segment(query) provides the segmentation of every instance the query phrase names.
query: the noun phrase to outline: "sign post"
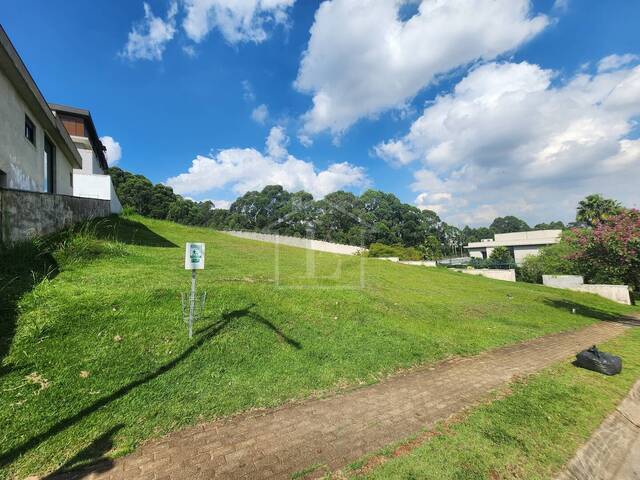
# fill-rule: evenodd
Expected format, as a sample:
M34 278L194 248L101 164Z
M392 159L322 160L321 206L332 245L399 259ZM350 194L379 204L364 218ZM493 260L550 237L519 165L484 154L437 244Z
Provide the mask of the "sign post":
M205 243L186 243L185 260L185 269L189 270L190 269L192 273L191 278L191 290L189 298L189 313L188 322L189 338L192 338L193 334L193 327L196 305L196 270L204 269L205 257Z

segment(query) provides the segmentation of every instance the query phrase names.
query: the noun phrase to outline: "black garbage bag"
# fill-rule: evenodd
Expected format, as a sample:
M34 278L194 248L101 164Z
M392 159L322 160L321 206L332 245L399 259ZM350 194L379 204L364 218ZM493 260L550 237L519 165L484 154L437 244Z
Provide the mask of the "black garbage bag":
M576 360L573 364L579 367L594 371L607 375L614 375L620 373L622 366L622 362L620 357L607 353L599 351L594 344L591 348L582 351L576 355Z

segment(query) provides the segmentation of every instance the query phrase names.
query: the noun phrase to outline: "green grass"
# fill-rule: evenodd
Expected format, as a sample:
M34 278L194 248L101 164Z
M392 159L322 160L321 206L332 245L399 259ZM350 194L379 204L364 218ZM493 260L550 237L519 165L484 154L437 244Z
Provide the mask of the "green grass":
M467 355L553 332L570 330L636 310L594 296L525 284L513 284L442 270L399 265L368 258L315 253L315 278L307 278L308 251L281 246L278 255L272 244L242 240L210 230L133 217L103 221L94 226L44 242L32 242L10 252L0 252L1 369L0 374L0 478L41 474L63 466L67 468L104 455L115 456L128 453L144 440L187 425L258 407L265 407L354 384L369 383L400 369L457 355ZM182 267L185 241L205 241L207 269L198 273L199 286L208 292L207 312L190 342L180 315L180 292L188 291L191 274Z
M623 371L619 376L609 377L575 367L568 362L552 367L526 380L513 384L511 395L474 410L462 422L437 428L438 435L433 437L407 455L394 458L366 475L353 475L358 478L377 479L471 480L498 479L553 479L571 458L579 447L624 397L640 375L640 328L634 328L623 335L602 345L602 349L621 355L623 359Z

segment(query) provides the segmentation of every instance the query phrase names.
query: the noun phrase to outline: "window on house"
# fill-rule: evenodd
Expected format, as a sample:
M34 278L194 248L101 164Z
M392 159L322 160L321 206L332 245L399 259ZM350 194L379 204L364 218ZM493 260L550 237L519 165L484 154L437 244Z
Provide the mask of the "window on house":
M7 176L5 172L1 170L0 171L0 188L6 188L7 186Z
M30 118L26 115L25 116L25 136L34 146L36 143L36 128L34 124Z
M72 189L73 187L73 174L72 171L69 175L70 179L70 185Z

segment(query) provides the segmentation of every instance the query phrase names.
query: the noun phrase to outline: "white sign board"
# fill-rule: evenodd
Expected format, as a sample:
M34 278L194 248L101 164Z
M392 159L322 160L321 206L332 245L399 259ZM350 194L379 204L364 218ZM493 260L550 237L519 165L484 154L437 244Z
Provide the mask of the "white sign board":
M185 269L189 270L193 270L204 269L205 259L205 243L186 243L185 262Z

